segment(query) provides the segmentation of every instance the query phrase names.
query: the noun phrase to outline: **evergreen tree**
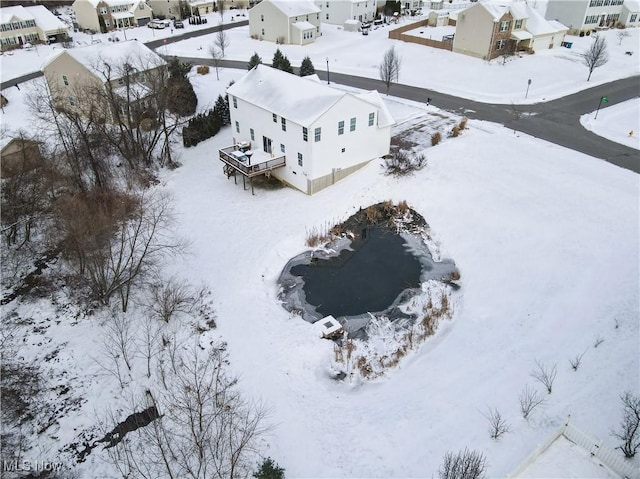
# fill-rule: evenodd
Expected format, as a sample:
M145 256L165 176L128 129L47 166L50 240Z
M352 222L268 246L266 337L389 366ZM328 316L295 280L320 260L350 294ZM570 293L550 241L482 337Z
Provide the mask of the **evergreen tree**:
M215 114L219 120L221 126L224 126L230 124L230 113L228 101L226 98L221 95L219 95L214 106L214 110Z
M257 479L284 479L284 468L279 467L271 458L267 458L261 465L259 470L253 474L253 477Z
M256 53L254 53L252 57L250 59L248 65L248 70L249 70L253 69L257 65L262 63L262 60L260 56Z
M300 69L300 76L302 77L311 75L315 74L315 69L308 55L302 61Z
M167 82L167 104L168 110L181 116L188 116L195 113L197 104L197 97L190 81L187 75L191 68L190 63L180 63L178 59L175 57L168 62L167 69L169 74L169 78Z
M288 73L289 73L293 74L294 72L290 62L286 56L284 56L281 62L280 67L279 69Z
M272 67L278 69L282 69L281 67L284 57L282 53L279 48L275 52L272 63Z

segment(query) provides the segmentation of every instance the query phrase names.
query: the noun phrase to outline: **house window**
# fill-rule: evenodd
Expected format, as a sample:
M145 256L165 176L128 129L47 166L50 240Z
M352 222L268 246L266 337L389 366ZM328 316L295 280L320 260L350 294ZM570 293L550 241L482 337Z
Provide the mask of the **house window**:
M342 148L341 151L343 154L346 150L346 148Z
M264 15L261 15L261 21L264 22Z
M261 33L264 37L265 33L265 30L263 29L261 29Z
M68 78L66 75L62 75L62 79L65 86L68 86L69 85Z
M344 134L344 121L339 121L338 124L338 135L340 135Z
M326 20L329 20L329 15L327 12L326 16Z
M106 27L110 27L111 24L109 19L105 19L104 22Z
M240 133L240 126L238 121L235 122L236 132L239 133Z
M636 15L635 13L630 16L630 23L634 23L635 22L637 18L637 13Z
M250 137L252 141L255 141L255 135L254 130L252 127L250 130Z
M356 130L356 119L355 117L350 119L350 131L352 132Z
M74 106L76 105L75 98L73 96L69 96L68 99L70 106Z
M233 104L234 108L238 109L236 108L238 108L237 103L237 99L236 97L232 97L233 99Z
M107 8L105 7L101 7L100 9L100 13L103 15L107 14Z
M375 116L375 112L373 112L369 114L368 122L368 126L373 126L374 124Z
M329 2L326 2L326 8L329 8L329 4L330 6Z
M317 17L316 19L319 20L319 14L318 12Z
M274 112L272 115L272 119L274 123L275 121L277 124L277 116Z
M286 131L286 120L285 118L281 118L281 125L282 131Z
M285 153L285 146L284 144L280 144L280 149L282 153Z
M314 140L315 142L319 142L321 139L321 128L319 127L317 128L315 128L314 135Z
M522 28L522 24L523 20L521 19L515 21L514 28L516 30L518 30Z
M140 10L144 10L144 6L145 4L144 2L140 2L139 7Z
M502 21L500 27L500 32L504 32L509 30L510 21Z
M504 48L506 41L507 40L502 39L498 41L496 45L496 50L502 50Z
M298 158L298 164L299 166L303 166L303 155L300 153L297 154Z
M584 23L587 25L590 24L594 24L598 22L599 20L599 16L597 15L590 15L592 16L587 16Z
M305 127L304 126L302 130L303 134L303 139L305 142L308 141L308 129Z

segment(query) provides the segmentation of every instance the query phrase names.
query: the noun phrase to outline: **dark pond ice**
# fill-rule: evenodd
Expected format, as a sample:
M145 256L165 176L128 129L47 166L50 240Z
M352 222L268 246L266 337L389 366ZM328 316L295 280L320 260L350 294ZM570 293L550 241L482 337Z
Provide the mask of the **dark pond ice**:
M362 329L369 321L369 313L380 313L392 318L406 317L397 307L419 291L420 284L429 280L448 280L456 269L454 262L450 259L435 263L421 237L408 233L396 233L380 225L366 229L364 239L350 240L343 238L333 245L335 253L316 252L306 252L294 258L286 265L279 279L281 300L287 310L300 312L305 320L313 322L329 314L339 319L350 333Z

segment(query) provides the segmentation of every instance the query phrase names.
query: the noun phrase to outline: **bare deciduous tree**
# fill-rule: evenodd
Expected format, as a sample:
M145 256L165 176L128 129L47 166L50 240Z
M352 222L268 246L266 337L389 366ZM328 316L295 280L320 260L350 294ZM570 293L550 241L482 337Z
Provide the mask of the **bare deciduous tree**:
M383 59L379 67L379 71L380 79L385 83L387 95L388 94L391 84L398 81L402 60L396 51L393 45L384 55Z
M521 391L518 397L522 414L524 419L528 419L531 414L536 407L544 405L545 400L537 391L526 386L524 390Z
M216 74L216 79L218 80L220 79L219 74L220 68L220 64L222 57L220 50L217 48L215 44L211 45L210 44L209 52L212 58L212 65L215 70Z
M220 58L224 58L226 49L230 44L230 40L226 30L222 29L222 25L220 25L220 30L216 34L214 41L214 46L219 50ZM212 55L213 57L213 52Z
M623 408L623 416L619 428L611 433L613 436L622 441L622 445L618 446L627 458L633 458L640 449L640 396L634 394L630 392L625 392L621 397Z
M630 33L626 30L619 30L616 34L616 36L618 40L618 45L621 45L622 41L626 38L630 37Z
M569 361L573 370L576 372L581 364L583 358L586 353L586 349L584 352L570 359Z
M581 55L583 59L583 63L587 66L589 73L587 81L589 81L594 70L599 67L602 66L608 62L609 58L606 41L603 36L599 35L594 40L594 41L586 51Z
M486 458L482 452L474 450L471 451L466 448L458 453L447 452L443 458L443 462L438 471L438 475L439 479L480 479L484 473L486 465Z
M497 408L488 408L486 413L482 413L484 417L488 420L489 424L489 429L491 439L498 439L504 434L510 431L510 427Z
M226 368L228 363L224 345L214 345L208 353L204 352L199 344L181 350L169 360L161 364L160 374L165 375L167 388L160 388L147 393L145 407L155 406L162 416L138 431L137 439L130 437L114 446L108 453L124 477L218 478L247 477L252 469L251 454L256 451L258 439L268 430L264 423L267 412L262 404L253 403L242 398L236 389L236 379L228 375Z
M552 366L547 366L537 360L535 361L537 368L531 372L531 376L544 385L547 390L548 394L551 394L553 385L557 372L557 364L554 363Z

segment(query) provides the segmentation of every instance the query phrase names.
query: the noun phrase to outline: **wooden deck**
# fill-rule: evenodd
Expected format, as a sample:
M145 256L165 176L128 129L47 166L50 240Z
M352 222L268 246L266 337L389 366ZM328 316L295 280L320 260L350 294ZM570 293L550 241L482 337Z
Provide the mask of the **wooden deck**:
M253 183L252 179L257 176L264 175L270 175L271 171L286 165L286 155L276 157L272 157L271 155L261 151L255 151L248 162L240 161L230 153L240 150L236 144L219 150L219 159L224 163L223 170L227 178L234 177L234 182L237 182L236 176L239 172L243 179L243 188L246 189L246 179L249 179L252 194L254 194Z

